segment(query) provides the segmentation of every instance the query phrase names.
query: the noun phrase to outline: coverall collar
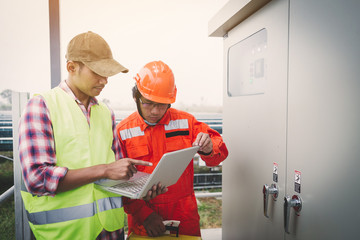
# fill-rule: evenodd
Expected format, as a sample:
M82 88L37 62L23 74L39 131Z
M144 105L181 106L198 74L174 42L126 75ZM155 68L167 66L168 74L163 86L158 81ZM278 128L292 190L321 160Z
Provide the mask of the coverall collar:
M170 112L169 114L170 108L168 109L167 110L164 115L160 120L155 126L160 124L161 125L165 125L169 124L170 120ZM151 126L147 124L141 116L137 110L137 114L139 121L140 119L140 124L139 124L142 131L144 131L147 127L151 127Z

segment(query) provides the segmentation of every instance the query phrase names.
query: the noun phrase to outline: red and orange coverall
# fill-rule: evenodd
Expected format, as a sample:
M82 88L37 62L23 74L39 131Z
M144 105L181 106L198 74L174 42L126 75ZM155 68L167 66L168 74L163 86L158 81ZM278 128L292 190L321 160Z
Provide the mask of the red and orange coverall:
M132 114L118 124L116 130L125 156L131 158L152 162L154 166L136 166L139 171L151 173L154 169L164 153L188 147L191 147L197 136L201 132L209 134L213 144L213 152L207 156L200 153L202 159L206 162L207 166L217 166L228 156L228 150L220 134L216 131L210 128L207 124L197 121L193 115L173 108L169 108L161 120L154 126L148 126L138 112ZM145 219L154 211L161 216L165 220L180 220L180 224L179 233L185 235L200 236L199 216L193 186L193 179L194 173L193 162L192 160L177 183L168 187L168 191L149 201L135 200L124 197L123 199L125 212L128 214L128 224L129 230L128 235L132 232L139 235L146 235L146 231L142 225Z

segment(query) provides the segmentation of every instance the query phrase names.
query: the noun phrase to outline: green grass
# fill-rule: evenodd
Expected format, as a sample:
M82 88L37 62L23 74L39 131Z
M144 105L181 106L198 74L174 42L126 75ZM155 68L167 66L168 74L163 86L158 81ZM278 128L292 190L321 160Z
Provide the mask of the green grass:
M14 203L14 199L15 198L11 197L0 205L0 240L4 240L15 239L15 220ZM0 158L0 194L1 194L8 190L14 184L13 179L13 161L7 160ZM12 152L0 152L0 155L3 155L12 158Z
M6 240L15 239L15 220L14 205L14 201L13 197L9 199L4 203L0 206L0 239L2 240Z
M208 197L206 198L198 198L198 210L200 217L200 227L201 229L214 228L221 228L222 226L222 201L221 199L217 199L213 197Z

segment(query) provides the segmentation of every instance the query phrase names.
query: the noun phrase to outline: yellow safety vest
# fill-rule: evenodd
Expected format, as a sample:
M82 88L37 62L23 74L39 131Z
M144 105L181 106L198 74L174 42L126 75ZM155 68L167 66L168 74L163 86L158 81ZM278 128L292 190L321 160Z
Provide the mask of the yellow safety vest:
M124 227L124 213L121 196L107 192L99 188L94 184L88 184L81 187L65 192L56 194L54 197L50 196L34 196L28 192L22 191L21 193L27 213L30 226L37 240L38 239L95 239L103 229L111 232ZM114 162L115 158L112 148L113 137L111 113L105 105L101 103L91 106L90 128L86 118L74 99L59 87L57 87L42 95L45 99L46 104L49 110L53 128L57 161L56 165L75 169L87 167L99 164Z

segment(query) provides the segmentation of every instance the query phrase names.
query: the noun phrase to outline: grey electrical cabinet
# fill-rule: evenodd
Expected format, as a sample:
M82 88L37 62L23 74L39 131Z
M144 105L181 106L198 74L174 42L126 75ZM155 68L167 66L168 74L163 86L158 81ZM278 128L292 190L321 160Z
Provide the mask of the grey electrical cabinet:
M223 209L222 236L223 240L242 239L300 239L304 240L319 239L358 239L360 210L357 206L360 193L360 69L360 1L320 0L258 0L246 1L229 1L209 23L209 35L223 37L224 41L224 81L223 136L229 150L229 157L223 164Z

